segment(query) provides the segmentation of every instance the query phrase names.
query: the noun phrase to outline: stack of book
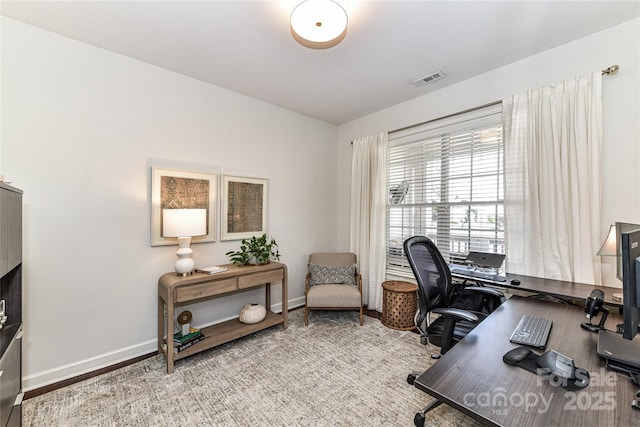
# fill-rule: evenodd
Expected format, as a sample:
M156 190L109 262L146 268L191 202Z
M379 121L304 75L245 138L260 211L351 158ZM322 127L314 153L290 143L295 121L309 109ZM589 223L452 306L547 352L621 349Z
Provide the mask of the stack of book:
M205 337L201 330L197 328L191 327L189 333L183 336L181 332L176 332L173 337L173 343L174 353L178 353L183 351L197 343L203 340Z

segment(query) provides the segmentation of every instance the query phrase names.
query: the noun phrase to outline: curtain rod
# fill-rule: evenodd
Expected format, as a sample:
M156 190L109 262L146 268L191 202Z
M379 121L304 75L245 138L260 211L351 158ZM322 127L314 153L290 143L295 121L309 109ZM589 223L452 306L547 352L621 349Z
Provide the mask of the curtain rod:
M436 118L430 120L415 124L396 129L390 131L387 133L392 133L402 131L410 128L427 124L459 115L471 112L488 107L496 105L503 102L499 100L479 106L468 109Z
M415 124L392 130L387 133L392 133L423 125L440 120L463 114L484 108L496 105L501 103L503 101L499 100L479 106L468 109L436 118L430 120ZM353 141L351 141L351 145L353 145Z
M435 121L444 119L452 117L458 115L463 114L477 110L499 104L503 101L500 100L465 110L429 120L419 123L407 126L389 131L388 133L392 133L402 131L414 127L423 125L428 124ZM620 67L617 65L612 65L606 69L602 70L602 75L613 75L618 72ZM353 139L350 144L353 145Z

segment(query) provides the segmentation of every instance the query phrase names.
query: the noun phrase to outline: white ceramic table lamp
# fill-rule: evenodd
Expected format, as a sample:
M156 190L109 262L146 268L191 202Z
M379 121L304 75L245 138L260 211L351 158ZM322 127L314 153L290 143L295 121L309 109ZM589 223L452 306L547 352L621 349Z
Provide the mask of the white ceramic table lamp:
M179 248L176 254L178 258L175 264L176 273L180 276L187 276L192 274L195 266L195 262L192 258L193 251L190 247L192 236L206 235L206 209L163 209L163 237L177 237Z

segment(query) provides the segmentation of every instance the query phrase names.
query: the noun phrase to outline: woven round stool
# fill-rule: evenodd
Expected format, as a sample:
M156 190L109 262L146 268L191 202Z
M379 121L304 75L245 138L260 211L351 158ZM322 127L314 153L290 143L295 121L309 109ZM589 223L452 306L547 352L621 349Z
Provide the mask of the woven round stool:
M400 330L411 330L415 328L414 319L417 309L417 285L412 283L401 281L386 281L382 284L383 290L383 311L381 319L381 323L390 328Z

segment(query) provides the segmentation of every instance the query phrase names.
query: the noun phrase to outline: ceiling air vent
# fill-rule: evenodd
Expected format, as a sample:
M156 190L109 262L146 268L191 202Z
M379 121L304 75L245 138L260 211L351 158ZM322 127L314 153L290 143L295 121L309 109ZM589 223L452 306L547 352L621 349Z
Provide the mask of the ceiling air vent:
M419 87L440 79L444 77L445 75L442 71L438 71L436 72L431 74L424 77L418 79L412 82L414 85Z

